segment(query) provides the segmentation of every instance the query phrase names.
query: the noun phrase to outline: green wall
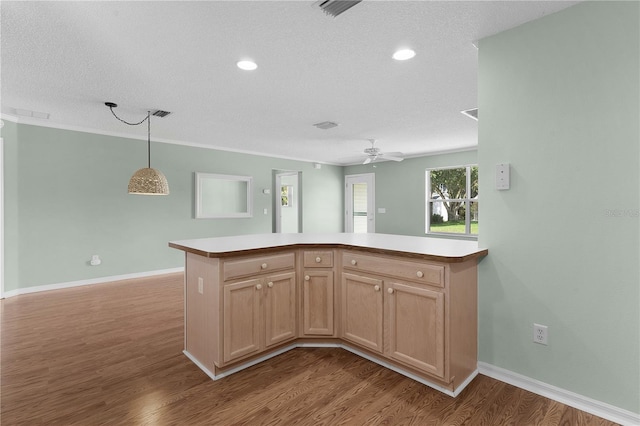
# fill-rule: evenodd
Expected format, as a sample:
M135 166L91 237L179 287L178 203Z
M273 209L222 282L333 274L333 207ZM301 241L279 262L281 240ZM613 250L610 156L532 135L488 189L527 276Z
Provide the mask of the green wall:
M468 151L412 158L399 162L388 161L372 164L351 166L345 167L345 175L371 173L375 173L375 194L376 210L382 207L386 209L386 213L376 213L376 232L380 233L417 236L425 236L425 171L429 168L433 168L477 164L477 150Z
M134 171L146 164L146 142L138 140L15 123L4 119L5 215L5 291L38 286L180 267L183 263L183 253L167 247L169 240L255 233L270 233L273 228L273 170L302 171L301 183L303 200L302 219L304 232L343 232L344 174L376 173L376 205L386 208L387 213L377 215L377 232L424 236L424 173L426 168L477 163L477 151L472 151L408 159L400 163L386 162L365 166L340 167L324 165L318 170L310 163L170 144L152 142L152 165L167 176L171 193L166 197L135 196L126 193L128 180ZM194 219L194 174L200 172L254 176L254 217L246 219ZM99 254L103 263L95 268L89 265L92 254ZM264 188L272 189L271 196L261 193ZM264 208L268 209L269 215L262 214Z
M479 280L479 360L640 414L640 329L639 258L640 131L639 2L586 2L481 41L479 49L479 140L478 157L482 192L480 245L489 248L489 256L480 263ZM495 165L502 162L511 163L511 190L498 192L493 185ZM549 346L532 344L532 324L536 322L549 326Z
M261 189L272 187L272 169L298 170L302 172L302 188L305 204L302 214L304 232L341 232L343 228L342 207L343 172L341 167L324 165L318 171L310 163L161 143L152 143L152 166L162 171L169 180L170 196L137 196L127 194L128 180L135 170L146 165L146 141L13 123L6 120L2 131L5 147L5 266L5 292L22 288L179 267L184 265L183 253L167 246L169 240L243 234L272 232L272 195L264 195ZM194 173L201 172L254 176L253 218L235 219L194 219ZM88 264L92 254L101 255L102 265L93 267ZM269 215L262 214L264 207L268 209Z

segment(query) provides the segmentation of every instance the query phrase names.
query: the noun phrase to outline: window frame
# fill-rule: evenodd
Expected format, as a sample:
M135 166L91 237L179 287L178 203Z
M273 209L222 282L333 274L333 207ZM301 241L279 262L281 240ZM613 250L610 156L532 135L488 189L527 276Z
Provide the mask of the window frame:
M439 167L429 168L425 170L425 234L430 236L447 237L470 239L478 239L478 234L471 233L471 203L474 202L478 203L479 199L479 187L478 192L475 198L471 198L471 169L474 167L478 168L478 164L468 164L466 165ZM436 202L445 202L441 199L432 198L433 193L431 185L431 172L436 170L465 169L466 186L465 191L465 198L455 199L447 199L447 201L464 203L465 213L465 233L441 232L435 232L430 230L431 224L431 218L432 214L430 204Z

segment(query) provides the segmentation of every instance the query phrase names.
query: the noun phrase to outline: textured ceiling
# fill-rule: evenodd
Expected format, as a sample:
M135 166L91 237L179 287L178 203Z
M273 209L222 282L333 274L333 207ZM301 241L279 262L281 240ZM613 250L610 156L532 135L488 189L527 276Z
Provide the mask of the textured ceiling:
M576 1L468 1L381 1L365 0L335 19L327 16L310 1L171 2L167 1L89 2L1 2L1 113L16 116L16 108L51 114L48 120L18 117L18 121L146 137L146 126L128 127L113 118L103 103L110 100L120 105L116 112L131 121L142 119L147 109L161 109L173 112L169 117L152 119L152 140L210 146L224 149L336 164L350 164L362 161L368 138L376 138L382 151L402 152L408 156L474 147L477 143L477 123L459 112L476 106L477 51L472 42L573 5ZM400 62L390 58L399 47L410 47L418 53L412 60ZM258 70L250 72L237 69L236 61L248 58L257 62ZM324 121L338 122L339 127L320 131L312 124Z

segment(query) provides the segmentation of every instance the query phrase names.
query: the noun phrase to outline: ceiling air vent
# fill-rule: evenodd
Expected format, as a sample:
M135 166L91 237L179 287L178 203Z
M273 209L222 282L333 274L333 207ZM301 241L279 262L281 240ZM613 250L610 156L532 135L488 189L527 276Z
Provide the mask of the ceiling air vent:
M15 108L13 108L13 112L18 116L30 117L42 119L49 119L50 113L32 111L30 110Z
M334 122L326 121L325 122L317 123L312 126L314 126L320 129L327 130L338 126L338 124Z
M153 112L152 113L151 115L159 117L165 117L170 114L172 113L170 112L161 110L157 110Z
M357 4L363 0L355 0L351 1L345 0L319 0L312 5L316 6L323 10L325 14L330 15L328 16L336 17Z
M477 121L478 121L478 108L473 108L475 109L470 109L461 111L461 113Z

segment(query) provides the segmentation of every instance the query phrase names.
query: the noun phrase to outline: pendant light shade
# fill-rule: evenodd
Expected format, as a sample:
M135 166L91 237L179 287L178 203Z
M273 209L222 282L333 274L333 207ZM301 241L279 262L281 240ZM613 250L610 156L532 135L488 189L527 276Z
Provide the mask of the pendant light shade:
M113 110L118 105L109 101L104 104L109 107L113 115L119 120L126 124L134 126L139 125L146 121L148 125L148 144L147 148L148 160L148 167L137 170L130 179L128 186L128 193L142 195L169 195L169 187L168 182L164 174L160 171L150 167L150 119L151 113L149 110L146 118L137 123L130 123L118 117Z
M142 168L137 170L131 178L128 185L128 194L153 195L169 195L169 188L167 180L163 173L161 171L151 168Z

